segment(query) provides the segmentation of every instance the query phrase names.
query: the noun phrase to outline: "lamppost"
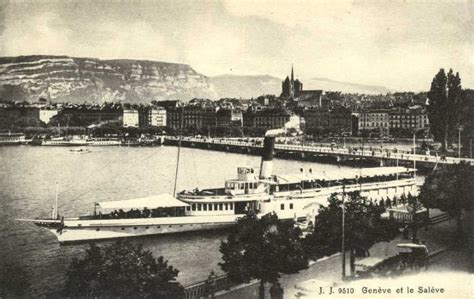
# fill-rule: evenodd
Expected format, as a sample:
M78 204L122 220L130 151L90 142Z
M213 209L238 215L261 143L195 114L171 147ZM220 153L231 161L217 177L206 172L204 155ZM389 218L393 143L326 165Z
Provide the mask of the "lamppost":
M208 277L207 281L208 287L208 293L211 297L213 299L215 298L215 293L216 279L217 277L214 271L211 271L209 276Z
M343 184L342 204L342 239L341 245L342 259L342 278L344 281L346 274L346 266L345 255L346 257L345 248L345 184Z
M57 181L56 184L56 190L55 201L54 218L55 220L58 219L58 194L59 186Z
M470 138L470 159L472 159L472 138Z
M419 202L417 197L415 196L411 196L410 193L407 199L408 202L406 207L408 212L410 213L412 217L411 221L412 227L412 242L416 244L417 238L417 230L418 226L417 219L417 211L418 211L423 208L422 207L421 203Z

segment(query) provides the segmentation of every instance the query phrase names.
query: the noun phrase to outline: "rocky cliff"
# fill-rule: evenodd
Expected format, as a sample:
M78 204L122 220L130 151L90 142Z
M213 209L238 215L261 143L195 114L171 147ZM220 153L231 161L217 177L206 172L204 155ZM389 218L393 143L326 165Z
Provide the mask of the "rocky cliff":
M63 56L22 56L18 57L0 57L0 98L7 100L26 100L32 102L36 101L41 97L57 102L71 102L76 103L91 102L96 103L116 101L135 103L139 102L148 103L154 100L172 100L177 99L186 101L195 97L216 99L218 96L208 78L198 73L188 65L181 64L140 60L103 60L92 58L78 58Z

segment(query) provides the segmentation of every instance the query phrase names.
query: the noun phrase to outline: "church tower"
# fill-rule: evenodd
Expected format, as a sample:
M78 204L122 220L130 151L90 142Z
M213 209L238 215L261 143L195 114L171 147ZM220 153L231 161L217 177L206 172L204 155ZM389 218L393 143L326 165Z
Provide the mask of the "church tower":
M303 85L297 78L295 81L294 69L292 64L291 71L291 72L290 76L287 76L285 80L282 83L282 92L281 97L290 98L297 98L301 93L303 86Z
M295 94L294 81L294 73L293 66L292 64L291 72L290 89L290 97L293 98L294 98Z

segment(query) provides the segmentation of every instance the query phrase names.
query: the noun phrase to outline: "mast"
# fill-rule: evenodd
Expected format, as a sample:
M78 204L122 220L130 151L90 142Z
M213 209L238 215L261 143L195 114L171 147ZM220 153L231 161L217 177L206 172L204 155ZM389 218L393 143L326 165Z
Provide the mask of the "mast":
M413 138L413 162L414 174L414 178L416 178L416 138L415 140L416 136L416 131L414 131Z
M399 165L398 151L397 149L396 156L396 167L400 166ZM397 170L396 176L396 180L400 179L399 178L399 174Z
M173 192L173 196L176 196L177 181L178 177L179 169L180 153L181 147L183 123L184 119L184 112L183 114L184 107L181 107L181 110L179 114L180 116L179 122L180 120L179 131L178 149L177 156L177 160L175 174L175 178Z

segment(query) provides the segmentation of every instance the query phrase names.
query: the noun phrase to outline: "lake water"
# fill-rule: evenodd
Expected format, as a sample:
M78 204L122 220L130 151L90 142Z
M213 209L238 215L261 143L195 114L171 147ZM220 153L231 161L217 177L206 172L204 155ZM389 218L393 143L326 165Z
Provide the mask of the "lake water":
M29 223L14 221L18 218L49 217L55 196L55 182L59 182L59 213L67 218L93 212L93 202L134 198L163 193L172 193L173 189L177 151L177 147L157 147L145 148L123 147L102 147L90 148L92 152L85 154L70 153L70 148L62 147L45 147L20 146L16 147L0 147L0 275L24 276L30 285L33 296L51 295L61 289L64 282L65 273L72 258L82 256L88 245L74 245L60 246L52 234ZM226 231L211 231L205 232L156 236L132 239L153 252L156 257L162 255L175 267L180 270L178 280L185 285L206 279L211 270L221 273L218 263L220 259L219 244L226 236ZM237 177L237 166L248 166L259 168L260 157L195 149L183 148L181 152L181 159L178 178L178 190L208 187L222 187L225 179ZM276 159L274 163L274 173L296 173L301 168L312 168L314 172L338 169L342 171L350 168L342 166Z

